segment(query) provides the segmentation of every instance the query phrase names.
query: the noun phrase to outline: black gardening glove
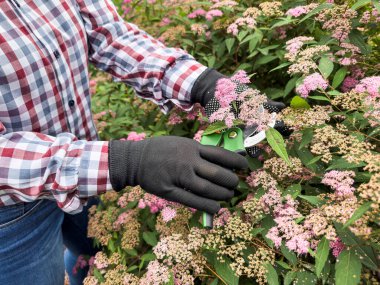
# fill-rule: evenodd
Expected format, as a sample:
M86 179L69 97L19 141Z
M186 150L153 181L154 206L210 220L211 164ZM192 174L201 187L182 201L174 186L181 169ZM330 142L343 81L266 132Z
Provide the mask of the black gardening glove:
M219 211L221 205L216 201L228 200L233 197L235 189L239 182L238 176L232 171L236 169L243 169L248 167L246 159L239 155L218 147L204 146L191 139L172 136L166 136L152 138L137 142L131 141L122 141L114 140L109 143L109 165L110 177L113 188L117 191L121 190L128 186L140 185L145 191L171 201L180 203L193 208L213 214Z
M216 111L220 108L220 104L216 99L214 95L216 89L217 81L222 78L229 78L213 69L208 69L202 73L195 83L191 93L193 103L200 103L205 109L206 115L209 117ZM271 113L278 113L287 106L285 104L268 99L267 103L263 104L264 108L268 110ZM274 128L278 130L283 136L289 136L291 132L289 128L285 125L283 121L276 121ZM255 130L257 128L254 126L248 126L243 129L244 135L245 138L251 135ZM256 147L246 148L248 154L253 157L257 157L259 154L259 149ZM241 93L249 88L247 85L242 84L238 84L237 89L237 93ZM236 117L238 116L237 112L231 107ZM239 104L237 107L239 108Z

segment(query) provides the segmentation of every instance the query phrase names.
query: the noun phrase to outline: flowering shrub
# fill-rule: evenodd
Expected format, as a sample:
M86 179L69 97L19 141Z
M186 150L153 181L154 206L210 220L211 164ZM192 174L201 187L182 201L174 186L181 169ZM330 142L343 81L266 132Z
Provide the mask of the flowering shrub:
M208 230L201 228L200 213L146 193L139 187L129 188L120 193L109 192L102 197L102 204L90 211L89 236L104 248L92 261L93 266L84 284L378 284L380 245L379 217L380 201L380 114L379 37L380 5L378 1L326 2L287 1L277 2L216 0L203 2L167 0L131 1L119 3L126 19L135 22L168 44L182 47L205 64L227 74L234 74L234 81L248 82L246 73L251 79L250 89L241 94L235 94L233 82L227 79L219 82L221 91L215 95L222 106L207 123L198 106L189 114L174 109L168 119L164 117L152 105L135 98L123 86L100 81L96 87L94 110L102 138L120 138L139 140L147 136L169 134L193 137L199 141L203 132L209 133L243 121L247 124L258 124L265 128L265 118L257 116L256 110L265 95L289 105L279 116L294 131L288 139L260 143L261 154L258 159L248 158L251 171L238 173L241 178L237 194L214 218L214 229ZM229 103L242 101L242 111L237 122L229 112Z

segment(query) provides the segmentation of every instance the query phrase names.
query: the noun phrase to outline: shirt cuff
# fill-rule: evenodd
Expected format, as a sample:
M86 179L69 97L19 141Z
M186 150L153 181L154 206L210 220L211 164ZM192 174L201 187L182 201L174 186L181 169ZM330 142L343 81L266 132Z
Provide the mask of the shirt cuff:
M109 141L88 141L83 150L79 169L78 186L78 193L80 198L84 198L88 197L95 196L102 194L109 190L112 190L112 186L110 180L108 162L108 153Z
M187 58L183 59L179 58L178 60L167 69L163 78L161 86L164 98L166 98L165 103L162 107L163 111L166 113L172 108L174 104L184 110L189 111L192 109L194 103L191 99L191 92L195 82L198 78L207 68L207 67L193 59L189 59Z

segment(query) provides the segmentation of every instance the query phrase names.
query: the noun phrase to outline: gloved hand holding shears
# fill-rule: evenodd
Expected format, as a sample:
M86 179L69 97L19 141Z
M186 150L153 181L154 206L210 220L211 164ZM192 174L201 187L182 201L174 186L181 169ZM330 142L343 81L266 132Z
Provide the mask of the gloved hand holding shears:
M110 178L113 188L118 191L123 189L127 186L133 186L140 185L145 191L171 201L180 203L193 208L212 214L218 213L220 206L219 201L226 201L232 198L240 180L234 171L247 168L248 164L246 158L235 152L237 149L225 147L202 145L191 139L170 136L145 139L140 142L112 140L109 145L109 164ZM217 81L225 76L209 68L196 81L192 90L192 99L194 103L199 103L204 106L207 114L211 114L214 108L218 108L214 95ZM262 132L256 132L252 126L243 130L236 128L240 137L244 139L244 145L240 144L238 153L244 152L244 148L252 156L256 155L256 150L250 148L266 137ZM269 102L263 106L274 112L278 112L285 106L281 103ZM283 124L275 122L274 116L272 122L282 128ZM248 87L241 85L242 90Z

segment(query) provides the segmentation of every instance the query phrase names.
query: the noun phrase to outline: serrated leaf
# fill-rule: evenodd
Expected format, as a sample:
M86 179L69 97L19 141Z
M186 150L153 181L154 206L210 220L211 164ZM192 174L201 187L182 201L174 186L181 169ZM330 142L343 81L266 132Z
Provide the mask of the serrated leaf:
M334 69L334 64L330 59L326 57L322 57L320 60L318 68L325 79L327 79L330 75Z
M315 196L314 196L301 195L297 196L307 201L311 204L317 206L321 201L319 197Z
M337 90L331 90L333 91L329 91L326 93L332 96L338 96L342 94L342 93Z
M235 42L235 38L229 38L225 40L226 46L229 54L230 53L231 53L232 48Z
M371 46L368 45L365 41L361 32L356 29L354 30L352 30L349 35L350 42L356 46L359 47L360 51L365 55L367 55L371 53Z
M313 138L314 133L313 129L310 128L305 130L304 129L302 139L300 145L298 149L301 149L308 145L312 140Z
M295 184L290 186L283 192L283 196L290 195L291 195L293 199L296 199L301 192L302 190L302 188L300 184Z
M326 171L334 169L350 169L360 167L362 167L366 165L364 162L358 163L351 163L347 162L344 158L340 158L335 160L334 160L332 164L326 169Z
M269 71L269 73L274 72L272 71L278 70L291 65L293 63L286 62L284 63L283 63Z
M209 135L217 132L222 131L228 128L224 122L220 121L216 122L207 127L208 128L204 131L203 135Z
M354 254L352 250L343 250L337 258L337 262L335 266L335 279L336 285L355 285L360 283L360 278L361 270L362 266L360 261L356 255Z
M250 232L252 236L257 236L257 235L265 230L264 228L255 228L250 231Z
M266 137L269 144L276 153L289 165L291 164L288 154L286 150L286 146L284 140L282 136L278 131L273 128L269 128L266 132Z
M315 157L306 164L306 166L309 166L319 161L322 157L323 156L319 156Z
M309 109L311 108L307 101L301 97L299 96L294 96L292 100L291 101L290 106L295 109Z
M285 269L290 270L291 268L288 264L282 261L276 261L277 265L278 264Z
M323 237L321 241L318 244L316 255L315 260L316 258L315 268L317 276L318 277L320 277L326 262L328 258L329 252L329 241L325 238L327 237Z
M364 245L364 241L359 238L352 233L349 229L343 227L343 225L338 223L334 222L335 227L338 235L344 244L348 246L352 246L354 248L355 252L360 259L361 263L372 270L377 271L380 265L376 257L378 255L374 251L372 247L368 245Z
M330 99L327 98L323 96L315 95L317 96L308 96L308 99L310 99L324 101L330 102Z
M273 266L269 263L268 262L265 266L267 269L267 281L269 285L279 285L279 280L278 275L276 271Z
M299 271L301 272L297 272L296 278L294 284L295 285L310 285L317 284L317 279L316 275L311 272L305 271Z
M157 245L158 241L155 233L153 232L143 232L143 238L146 243L152 246L153 246Z
M299 78L295 77L291 79L290 79L286 85L284 92L284 96L286 96L294 89Z
M372 202L367 202L362 205L356 210L348 221L344 224L344 228L346 228L352 224L357 220L360 218L371 208Z
M351 8L353 10L358 10L358 9L371 3L371 0L360 0L356 2Z
M291 285L295 278L296 278L297 272L289 271L286 275L284 279L284 285Z
M291 252L283 243L280 248L281 249L281 253L285 256L286 259L290 261L292 265L296 265L298 262L297 256L296 256L294 252Z
M343 81L344 80L347 73L347 68L343 67L336 72L333 79L332 86L333 88L337 88Z
M262 56L257 59L254 64L253 69L257 69L260 66L268 63L276 59L278 59L278 57L273 55L264 55L266 56Z
M238 285L239 281L239 277L236 276L234 272L231 268L228 262L226 261L223 263L219 262L216 258L215 263L215 269L217 273L221 276L225 283L232 285Z
M148 261L152 261L156 259L156 258L155 254L151 253L146 253L148 254L144 254L141 258L141 260Z

